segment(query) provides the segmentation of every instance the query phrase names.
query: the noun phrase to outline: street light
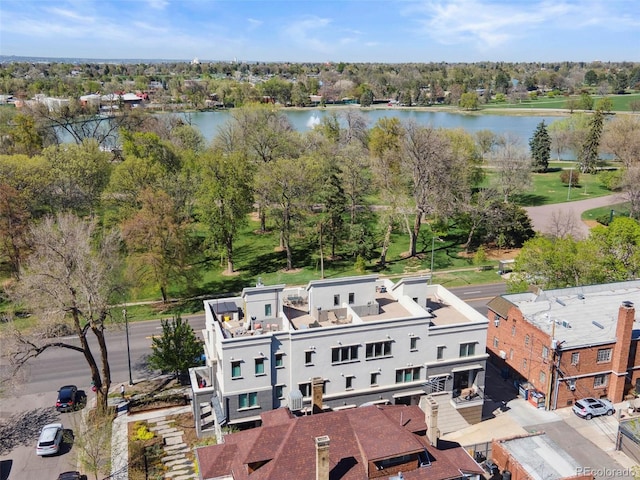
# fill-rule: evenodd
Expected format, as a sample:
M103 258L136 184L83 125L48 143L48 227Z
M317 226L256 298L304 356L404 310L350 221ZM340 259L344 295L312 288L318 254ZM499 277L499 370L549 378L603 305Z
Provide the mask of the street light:
M439 242L443 242L443 240L433 235L432 239L431 260L430 274L429 283L430 285L432 282L433 277L434 261L434 250L436 238Z
M133 385L131 365L130 347L129 338L128 320L126 308L123 308L122 312L125 322L126 341L127 351L128 366L129 380L129 386Z

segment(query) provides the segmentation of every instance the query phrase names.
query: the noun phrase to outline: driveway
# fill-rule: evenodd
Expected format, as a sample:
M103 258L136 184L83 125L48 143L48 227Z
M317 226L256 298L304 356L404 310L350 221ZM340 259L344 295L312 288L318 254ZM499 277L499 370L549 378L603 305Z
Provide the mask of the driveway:
M582 213L591 209L613 205L624 202L624 198L618 194L558 204L547 205L525 208L532 222L533 227L536 232L558 234L571 234L576 238L582 239L588 237L590 226L581 219Z

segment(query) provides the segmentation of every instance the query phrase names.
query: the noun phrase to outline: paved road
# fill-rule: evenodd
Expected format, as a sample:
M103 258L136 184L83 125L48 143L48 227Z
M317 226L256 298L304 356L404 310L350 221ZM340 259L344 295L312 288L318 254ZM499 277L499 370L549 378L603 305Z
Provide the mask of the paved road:
M543 233L550 233L560 223L566 226L569 220L573 226L571 233L577 238L586 238L589 233L590 227L582 221L581 216L583 212L592 209L621 203L625 200L619 195L610 195L601 197L575 201L559 204L546 205L533 207L526 207L525 209L530 217L535 231Z

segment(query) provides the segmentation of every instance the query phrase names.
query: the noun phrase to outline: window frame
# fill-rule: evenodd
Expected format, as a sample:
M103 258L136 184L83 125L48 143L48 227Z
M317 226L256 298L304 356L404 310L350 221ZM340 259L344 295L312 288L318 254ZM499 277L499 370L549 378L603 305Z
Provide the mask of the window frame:
M443 360L446 347L446 345L437 345L436 347L437 351L436 352L436 360Z
M612 348L604 348L602 349L598 349L597 352L596 363L600 364L603 363L607 363L611 362L612 352ZM601 358L601 354L605 358L603 359Z
M231 363L231 378L234 379L238 379L243 378L242 375L242 369L241 365L242 361L240 360L232 360ZM237 370L237 374L235 374L236 368Z
M359 344L352 344L350 345L342 345L335 347L331 347L331 364L334 365L347 363L358 362L359 360L358 356Z
M571 357L571 365L578 365L580 360L580 352L572 352Z
M315 355L315 351L311 349L308 349L304 351L305 357L305 366L310 366L314 365L313 358L314 353Z
M459 343L459 357L462 358L470 357L475 356L475 347L477 343L478 342L467 342L463 343Z
M351 305L355 304L355 292L349 292L348 295L348 304Z
M593 387L596 388L604 388L608 386L608 381L609 375L607 374L600 374L594 376L594 380Z
M259 408L260 406L258 402L258 392L246 392L238 395L238 410L246 410L255 408ZM247 403L243 407L243 399Z
M411 336L410 339L410 346L409 350L412 351L418 351L417 343L419 337L415 336Z
M395 371L396 384L401 384L415 382L420 380L422 367L418 366L409 367L397 369ZM408 374L412 377L409 379Z
M278 353L275 353L275 368L278 369L284 368L284 353L280 352L276 352Z
M392 340L382 340L384 341L369 342L365 343L365 359L368 360L391 357L393 356L392 351Z
M254 358L254 372L255 376L262 376L266 375L266 371L265 366L266 361L265 357L258 357Z

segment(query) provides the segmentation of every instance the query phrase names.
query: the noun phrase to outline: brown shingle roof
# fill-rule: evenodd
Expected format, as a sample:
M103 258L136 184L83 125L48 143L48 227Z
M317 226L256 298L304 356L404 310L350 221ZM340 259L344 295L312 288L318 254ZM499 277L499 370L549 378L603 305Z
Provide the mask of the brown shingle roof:
M373 461L428 450L433 460L430 466L403 473L408 480L442 480L459 477L461 468L467 465L469 471L481 473L481 469L461 447L441 451L429 445L424 433L426 429L424 414L418 406L370 406L299 417L291 416L285 408L263 413L263 427L226 435L224 444L198 448L196 452L202 477L204 480L231 474L235 480L315 480L316 450L314 438L325 435L329 437L330 480L358 480L367 479L367 463ZM259 467L249 475L249 464Z
M503 318L507 318L509 310L513 305L513 303L501 296L497 296L491 300L487 303L487 307L491 310L495 312Z

